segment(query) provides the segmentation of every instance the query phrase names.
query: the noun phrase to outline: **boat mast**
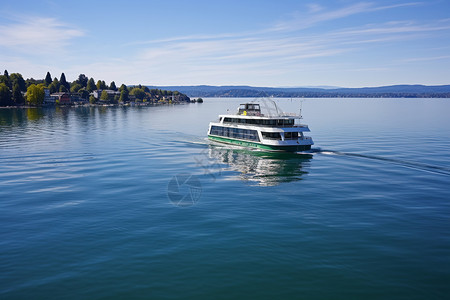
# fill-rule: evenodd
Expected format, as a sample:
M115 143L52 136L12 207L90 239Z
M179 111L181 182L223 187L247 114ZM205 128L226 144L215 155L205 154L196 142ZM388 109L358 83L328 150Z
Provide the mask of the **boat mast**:
M302 108L303 100L300 100L300 104L299 115L300 119L303 119L302 114Z

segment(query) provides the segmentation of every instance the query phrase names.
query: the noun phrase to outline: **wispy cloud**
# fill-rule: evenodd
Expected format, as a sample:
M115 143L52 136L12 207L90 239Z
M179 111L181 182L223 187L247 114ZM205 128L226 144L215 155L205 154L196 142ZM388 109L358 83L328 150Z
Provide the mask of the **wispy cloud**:
M427 32L449 30L450 28L450 22L443 23L442 21L435 22L430 24L419 24L415 22L407 21L390 21L390 22L379 24L370 24L365 26L365 28L351 29L343 29L337 32L336 35L347 36L358 36L388 34L397 34L414 33Z
M15 19L13 23L6 25L0 25L0 46L14 49L23 52L29 52L36 53L45 51L46 52L50 52L59 51L68 44L71 39L85 35L83 31L73 26L61 22L54 18L23 16Z
M295 31L311 27L320 23L327 22L352 16L360 14L403 7L420 5L422 2L412 2L383 6L379 6L372 2L359 2L347 6L332 10L328 10L316 4L310 4L306 6L309 8L309 15L298 14L291 20L280 22L273 27L272 30L281 31Z
M311 3L306 5L310 13L315 13L320 11L324 9L322 6L316 3Z
M448 60L450 59L450 55L442 55L440 56L420 57L404 59L401 61L406 62L414 62L427 61L444 60Z
M295 18L258 31L243 33L215 35L194 35L142 42L143 47L135 58L139 65L150 69L169 68L194 72L196 76L201 77L201 73L210 74L216 70L223 73L227 72L250 76L256 73L260 74L270 70L275 70L279 73L288 72L293 69L305 69L308 65L326 64L323 59L330 58L335 58L350 52L363 51L367 48L366 44L382 44L388 42L397 43L408 39L413 40L423 33L446 31L450 29L450 24L444 21L435 21L430 24L421 24L411 21L393 21L377 24L372 24L335 30L329 29L313 34L305 32L303 29L309 26L316 26L323 22L358 14L374 11L393 9L406 6L420 5L416 2L385 6L378 6L370 2L361 2L346 7L333 10L327 10L323 7L312 7L307 18ZM321 57L322 63L314 60Z

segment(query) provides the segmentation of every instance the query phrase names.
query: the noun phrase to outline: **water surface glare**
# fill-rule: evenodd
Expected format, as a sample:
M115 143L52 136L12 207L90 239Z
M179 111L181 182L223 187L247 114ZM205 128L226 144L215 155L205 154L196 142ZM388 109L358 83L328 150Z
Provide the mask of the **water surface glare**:
M7 299L291 299L444 299L450 295L450 129L450 99L303 99L303 122L309 125L315 144L309 154L275 154L209 142L206 138L207 123L249 99L210 99L201 104L134 108L94 107L40 109L0 109L0 299ZM275 99L285 111L298 112L300 100Z

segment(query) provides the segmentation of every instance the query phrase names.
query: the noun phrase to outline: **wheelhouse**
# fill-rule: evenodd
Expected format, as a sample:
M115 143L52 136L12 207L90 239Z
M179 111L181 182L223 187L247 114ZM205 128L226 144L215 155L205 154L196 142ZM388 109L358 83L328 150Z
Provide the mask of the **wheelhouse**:
M238 111L238 115L261 116L259 115L261 115L260 105L258 104L251 103L247 103L245 104L240 104Z

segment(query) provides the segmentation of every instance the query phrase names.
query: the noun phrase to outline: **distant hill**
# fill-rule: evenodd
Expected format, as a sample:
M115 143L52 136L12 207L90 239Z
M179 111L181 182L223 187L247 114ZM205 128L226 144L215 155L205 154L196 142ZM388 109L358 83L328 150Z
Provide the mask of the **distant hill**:
M288 87L284 88L264 87L240 86L218 86L201 85L197 86L149 86L150 89L162 89L178 91L192 97L290 97L386 97L429 98L450 98L450 85L431 86L419 85L399 85L375 87L355 88L312 87Z

